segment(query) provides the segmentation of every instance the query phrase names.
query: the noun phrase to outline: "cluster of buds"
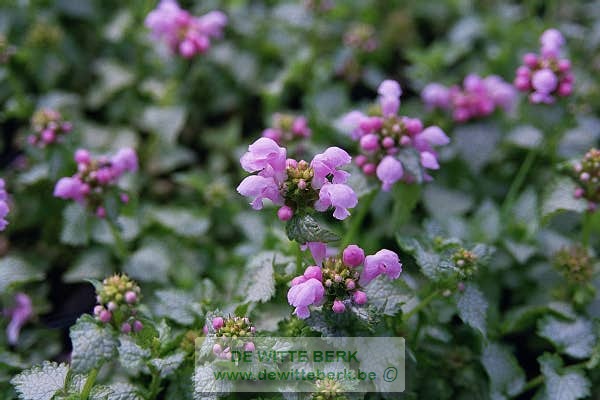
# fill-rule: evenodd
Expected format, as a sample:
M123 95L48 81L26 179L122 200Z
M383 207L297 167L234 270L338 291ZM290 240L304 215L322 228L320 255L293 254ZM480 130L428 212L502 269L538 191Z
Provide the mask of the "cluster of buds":
M6 218L10 210L8 203L8 195L5 188L5 181L0 177L0 231L4 230L8 224Z
M392 80L385 80L379 87L379 106L373 114L368 116L358 111L351 112L344 117L342 123L342 129L348 132L354 140L359 141L361 154L355 157L355 162L366 175L376 175L381 182L383 191L389 191L395 183L402 180L408 183L415 181L415 177L403 168L403 154L401 150L405 148L411 148L419 153L421 167L428 169L439 169L437 154L432 146L442 146L449 143L449 139L439 127L435 126L424 128L422 120L397 115L400 102L399 98L402 92L399 84ZM430 176L424 173L425 180L431 180Z
M299 161L288 159L286 149L278 146L274 140L262 137L249 146L249 151L243 155L240 161L244 171L258 173L245 178L236 189L239 193L252 199L251 206L257 210L262 209L264 199L269 199L275 204L281 206L277 214L280 220L287 221L297 212L306 213L313 209L322 212L327 211L330 207L334 208L333 216L341 221L350 215L348 209L356 206L358 201L355 193L350 186L345 184L349 176L348 172L338 169L351 162L351 157L343 150L337 147L329 147L324 153L318 154L314 157L310 164L303 160Z
M594 267L592 260L586 249L578 244L570 247L564 247L555 254L554 261L555 266L563 275L570 282L581 284L589 283L592 278Z
M138 332L143 329L143 325L141 321L136 318L137 310L136 308L140 301L141 295L140 287L126 275L117 275L117 274L103 280L102 287L98 290L96 299L98 304L94 309L94 314L99 321L103 323L112 323L114 327L118 329L123 333Z
M51 109L42 109L35 112L31 119L31 123L34 133L28 136L27 140L29 144L40 147L44 147L61 141L63 137L72 131L72 123L65 121L59 112Z
M472 277L476 274L477 270L477 263L478 259L476 255L471 251L461 248L452 255L452 259L459 271L459 279L468 279Z
M518 90L530 93L529 96L530 103L545 103L549 104L555 102L555 96L564 97L570 95L573 91L574 76L571 71L571 62L565 58L560 58L560 51L565 42L561 33L555 29L548 29L540 36L541 47L541 51L539 55L534 53L528 53L523 56L523 65L517 69L514 84Z
M422 100L429 109L439 108L451 112L454 121L462 123L475 118L485 117L491 114L498 108L502 109L506 112L510 112L513 108L517 99L516 92L513 86L502 80L499 76L493 75L483 78L474 74L469 74L463 81L462 89L459 85L448 87L438 83L428 84L421 93Z
M572 174L577 184L574 194L574 197L579 199L582 198L588 201L588 207L590 211L595 211L600 201L600 151L592 147L585 155L582 160L574 164Z
M269 138L275 141L279 145L287 145L299 139L307 138L311 136L312 132L308 125L307 119L302 116L294 116L289 114L277 113L273 115L273 120L272 127L265 129L262 133L262 137Z
M289 304L295 307L294 314L302 320L310 316L309 305L329 307L334 313L344 313L349 304L364 305L367 301L367 295L361 289L382 273L392 279L397 279L402 271L402 266L396 253L386 249L382 249L375 254L365 257L363 249L355 245L350 245L342 251L342 256L326 258L322 264L322 268L318 266L308 266L303 275L295 277L292 281L287 296ZM358 269L364 264L362 271Z
M361 23L353 25L344 35L344 42L346 46L363 51L368 53L376 50L378 46L378 42L375 36L375 29L370 25Z
M221 37L223 29L227 23L227 19L226 15L219 11L212 11L202 16L198 17L192 16L188 11L181 9L175 0L161 0L157 8L149 13L145 20L145 24L152 32L154 38L164 40L172 52L180 55L185 58L191 58L198 54L206 52L211 47L211 39Z
M54 190L54 196L64 199L71 199L86 206L100 218L105 218L106 210L103 204L108 190L115 185L120 177L126 172L135 172L138 167L138 160L135 151L130 148L122 148L112 157L101 157L97 159L93 159L88 151L83 149L76 150L74 158L77 164L77 173L71 177L63 177L56 184ZM126 193L121 193L120 198L123 203L127 203L129 199Z
M317 380L315 383L315 387L316 391L312 395L312 400L347 400L345 393L347 392L347 388L344 387L341 382L333 379L325 378L327 379Z
M211 323L217 342L213 346L213 352L217 357L225 359L231 359L231 352L236 350L255 351L255 344L251 339L255 336L256 329L247 317L230 317L225 318L221 317L213 317Z

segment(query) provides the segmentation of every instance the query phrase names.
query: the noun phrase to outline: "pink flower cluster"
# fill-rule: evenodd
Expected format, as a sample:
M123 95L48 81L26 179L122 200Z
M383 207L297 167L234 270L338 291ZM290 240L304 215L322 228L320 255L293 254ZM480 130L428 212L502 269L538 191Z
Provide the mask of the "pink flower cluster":
M6 218L10 210L8 203L8 195L5 188L5 181L0 178L0 231L4 230L8 224Z
M71 132L72 128L72 123L63 120L61 114L57 111L50 109L42 109L33 114L31 122L34 132L33 134L29 135L27 139L29 144L40 147L44 147L61 140L63 136Z
M341 257L331 257L324 260L322 266L310 266L305 270L304 274L293 279L287 295L289 304L295 307L294 314L302 320L310 316L309 306L316 306L325 305L331 308L334 313L343 313L350 304L363 305L367 302L367 295L361 290L363 286L367 285L379 275L386 275L391 279L397 279L402 271L402 266L396 253L386 249L382 249L375 254L365 257L363 249L356 245L349 245L344 250ZM359 269L361 265L364 265L361 272Z
M94 314L97 320L105 324L112 323L123 333L140 332L143 328L143 324L140 320L136 318L137 310L141 296L141 289L135 282L125 275L114 275L103 280L101 289L97 293L97 300L98 304L94 309Z
M222 31L227 23L227 19L226 15L219 11L212 11L202 16L198 17L193 16L187 11L181 8L175 0L161 0L157 8L149 13L145 21L145 25L151 30L154 37L165 41L173 53L177 53L186 58L190 58L198 54L206 52L210 47L212 38L218 38L222 36Z
M311 136L312 132L308 125L307 119L302 116L295 116L287 114L277 113L273 117L273 126L264 130L262 133L263 137L271 139L280 145L286 145L292 143L294 140L299 139L307 138Z
M571 62L565 58L560 58L561 47L564 45L565 41L561 33L555 29L548 29L540 36L541 49L540 54L530 53L525 54L523 58L523 65L517 69L514 84L518 90L530 93L529 96L530 103L543 103L550 104L555 101L555 96L564 97L568 96L573 92L574 76L571 71Z
M600 150L592 148L585 155L582 160L574 164L572 173L577 185L574 194L575 198L582 198L588 200L588 206L590 211L595 211L600 203Z
M469 74L463 81L462 88L457 85L447 87L438 83L430 83L422 90L421 97L426 106L430 109L437 108L450 111L454 120L461 123L476 118L484 117L490 115L498 108L508 112L513 109L517 99L516 92L513 86L502 80L499 76L493 75L483 78L474 74Z
M421 167L428 169L439 169L437 154L432 146L442 146L449 143L449 139L438 126L424 127L420 119L397 115L400 104L399 98L402 92L399 84L392 80L386 80L380 84L378 91L381 115L366 115L359 111L352 111L344 117L342 122L343 128L351 134L352 138L359 141L361 154L355 158L355 162L366 175L376 175L381 182L383 191L389 191L393 184L401 180L412 182L415 178L404 171L400 149L411 148L419 153ZM426 179L432 179L428 175L424 175Z
M133 172L137 170L138 166L138 161L137 156L134 150L130 148L122 148L113 157L101 157L97 159L92 159L90 153L86 150L80 149L75 152L75 160L77 164L77 173L71 177L63 177L56 184L54 190L54 196L64 199L71 199L76 201L81 204L85 204L89 209L94 211L98 217L103 218L106 216L106 211L103 205L104 197L108 189L116 184L119 178L126 172ZM125 204L128 200L127 195L123 193L120 198Z
M244 350L245 351L255 351L255 344L251 339L255 336L256 329L247 317L229 317L225 318L218 316L213 318L211 322L212 328L217 339L217 343L213 344L213 354L222 359L231 359L232 355L232 351Z
M270 199L274 204L282 206L278 211L278 216L283 222L291 219L294 214L298 212L304 213L312 209L323 212L332 207L334 208L333 216L341 221L350 215L348 209L356 207L358 201L355 192L345 183L349 176L349 172L338 169L351 162L351 157L343 150L337 147L329 147L324 153L318 154L314 157L310 164L303 160L299 161L288 159L286 149L277 145L274 140L262 137L248 147L248 152L242 156L240 162L245 171L258 174L246 177L236 189L239 193L252 199L251 206L257 210L263 208L263 199Z
M31 300L25 293L16 293L14 297L14 306L3 311L3 314L11 319L6 328L7 341L10 345L14 345L17 343L22 326L33 316L33 308Z

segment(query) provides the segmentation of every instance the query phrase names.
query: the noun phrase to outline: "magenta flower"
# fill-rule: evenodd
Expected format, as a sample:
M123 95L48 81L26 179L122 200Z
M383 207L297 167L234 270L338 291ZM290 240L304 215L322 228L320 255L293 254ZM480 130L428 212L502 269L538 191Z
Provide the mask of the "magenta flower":
M33 316L33 309L31 299L25 293L16 293L14 299L15 305L12 309L5 310L5 315L11 318L6 330L8 344L14 345L17 343L22 326Z
M421 95L422 100L428 108L440 108L445 109L449 107L450 103L450 92L448 88L438 83L430 83L422 90Z
M308 306L320 303L323 299L325 292L323 285L319 280L312 278L290 288L287 297L289 304L296 307L294 313L301 319L305 319L310 316L310 312Z
M283 205L283 199L280 193L279 186L272 177L265 177L258 175L251 175L244 179L237 188L237 191L244 196L252 198L252 202L250 203L255 210L259 210L263 208L263 199L269 199L275 204Z
M72 124L64 119L58 111L51 109L40 109L34 113L31 119L31 124L34 132L28 136L27 140L29 144L39 147L45 147L58 142L62 141L64 137L72 131Z
M240 161L243 169L249 172L256 172L261 171L260 175L281 179L285 173L286 163L286 149L278 146L276 142L267 138L260 138L248 147L248 152L243 155Z
M363 262L365 257L364 250L356 245L352 244L348 246L343 250L342 260L345 264L352 267L356 267L360 266Z
M0 177L0 231L4 230L8 224L6 218L10 210L8 203L8 195L5 188L5 181Z
M350 215L348 209L356 207L358 200L356 195L352 189L348 186L343 184L331 184L327 183L322 187L319 193L319 201L318 199L314 206L317 211L325 211L330 207L334 207L334 211L333 216L337 219L342 220Z
M221 11L212 11L200 17L194 17L188 11L181 9L175 0L161 0L157 8L149 13L145 21L145 25L152 31L152 35L157 39L163 40L169 47L173 53L177 53L186 58L190 58L198 54L203 53L209 49L211 44L210 39L221 37L223 29L227 22L227 18Z
M376 174L378 178L382 183L382 190L389 191L394 184L402 178L404 173L402 164L399 160L392 156L387 156L382 159L378 165L376 170Z
M361 285L366 285L378 276L382 274L386 275L391 279L397 279L402 271L402 265L400 262L397 254L387 249L382 249L375 254L365 257L364 269L361 275L360 280Z
M118 176L126 172L133 172L137 171L138 167L138 160L136 152L131 148L121 148L111 159L112 166Z
M326 243L320 242L308 242L306 244L314 260L317 265L321 265L323 260L327 257L327 248Z
M54 196L64 199L71 199L80 202L84 199L86 192L86 187L84 183L77 177L62 177L56 184L54 190ZM87 190L89 192L89 186Z
M337 147L329 147L324 153L318 154L315 156L310 164L314 171L314 175L312 181L312 187L317 189L321 188L324 184L329 182L328 175L332 176L331 182L335 184L341 184L346 182L350 174L348 172L337 169L348 164L351 162L351 158L346 151Z
M400 101L399 99L402 93L401 88L397 81L391 80L384 80L380 85L378 89L379 98L379 102L381 107L382 113L384 117L390 116L396 114L400 105Z

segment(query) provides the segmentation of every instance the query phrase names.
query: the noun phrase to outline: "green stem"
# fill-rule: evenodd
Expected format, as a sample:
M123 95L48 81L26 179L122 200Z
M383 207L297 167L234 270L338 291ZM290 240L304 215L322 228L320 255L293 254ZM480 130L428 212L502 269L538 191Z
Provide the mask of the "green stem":
M342 249L344 248L353 242L356 235L361 226L364 219L369 211L378 191L379 190L372 190L364 196L359 202L359 208L354 216L350 221L350 226L343 238L340 246Z
M533 165L537 153L535 149L530 149L525 159L518 170L517 174L512 182L501 208L501 215L505 217L512 207L521 188L529 171Z
M107 219L107 221L114 239L117 255L120 260L124 260L127 255L127 249L124 241L121 234L120 228L111 220Z
M149 389L149 393L148 400L154 400L157 396L159 393L161 389L160 384L160 375L158 371L153 369L152 374L152 378Z
M100 370L95 368L90 371L87 378L84 386L81 392L81 397L80 395L81 400L87 400L94 384L99 371Z
M411 310L407 313L402 315L402 319L404 322L408 321L411 317L420 311L424 308L439 294L439 290L435 290L431 293L416 306Z
M293 246L296 259L296 272L300 274L303 270L303 256L300 243L293 241L292 244Z
M582 215L582 244L584 248L588 248L589 246L590 237L593 223L593 220L589 213L585 212Z

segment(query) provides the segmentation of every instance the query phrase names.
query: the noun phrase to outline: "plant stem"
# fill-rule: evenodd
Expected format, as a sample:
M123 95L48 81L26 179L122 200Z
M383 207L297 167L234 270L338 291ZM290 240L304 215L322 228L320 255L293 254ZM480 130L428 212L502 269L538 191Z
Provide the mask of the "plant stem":
M425 307L439 294L439 290L435 290L431 293L417 305L411 310L407 313L402 315L402 319L404 322L408 321L411 317L420 311Z
M526 392L538 386L543 383L544 379L544 375L538 375L538 376L528 381L524 386L521 392L522 393Z
M361 226L364 219L369 211L378 191L379 190L373 189L363 197L359 203L360 207L354 216L351 220L350 226L343 238L341 244L340 248L344 248L353 242L354 238Z
M120 260L124 260L127 255L127 249L124 241L121 234L120 228L116 225L114 221L107 219L107 221L114 239L117 255Z
M582 243L583 247L587 249L589 245L590 238L593 222L593 220L589 213L585 212L582 215Z
M159 393L161 388L160 385L160 375L158 371L154 369L153 368L152 374L152 378L149 389L149 393L148 400L152 400L156 398Z
M517 174L512 182L501 208L501 215L506 216L515 201L518 194L524 182L526 177L534 162L537 153L535 149L530 149L525 159L518 170Z
M81 397L80 395L81 400L87 400L91 391L92 388L95 382L99 369L95 368L89 372L89 373L84 386L81 392Z
M296 242L297 241L292 241L293 251L295 255L296 261L296 272L300 274L303 269L302 260L303 260L303 256L300 243Z

